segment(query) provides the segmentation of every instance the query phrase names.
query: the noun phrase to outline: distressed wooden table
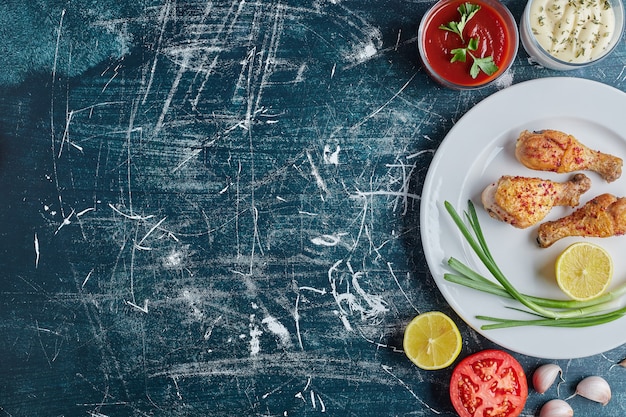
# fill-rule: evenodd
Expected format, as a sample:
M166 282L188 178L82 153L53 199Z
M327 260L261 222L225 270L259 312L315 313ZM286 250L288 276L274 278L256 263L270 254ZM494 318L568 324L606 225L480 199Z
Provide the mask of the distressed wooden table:
M449 91L434 84L421 69L416 52L416 28L431 1L275 0L248 2L169 0L108 2L82 1L5 2L1 7L0 118L0 340L0 412L7 416L454 416L447 394L450 369L425 373L409 363L401 349L404 325L419 312L439 309L453 316L464 337L463 356L494 345L465 325L442 299L425 263L419 235L420 193L429 163L447 132L462 115L490 94L525 80L564 75L592 79L626 90L626 46L623 40L610 59L597 66L565 74L533 66L521 48L509 73L495 86L472 92ZM578 397L569 400L578 415L624 416L626 412L626 370L616 364L626 357L626 345L593 357L559 361L566 380L543 395L531 393L523 416L534 416L548 398L569 398L583 375L602 374L613 386L613 399L606 408ZM545 360L514 354L529 374ZM504 1L519 21L525 1Z

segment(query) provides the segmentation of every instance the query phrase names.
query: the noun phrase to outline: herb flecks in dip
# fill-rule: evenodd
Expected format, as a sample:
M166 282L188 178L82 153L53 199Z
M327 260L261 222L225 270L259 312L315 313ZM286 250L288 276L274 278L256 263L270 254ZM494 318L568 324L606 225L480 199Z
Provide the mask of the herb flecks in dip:
M530 11L530 23L534 36L543 49L556 58L566 62L583 63L599 58L607 52L611 42L616 23L614 11L607 0L533 0Z

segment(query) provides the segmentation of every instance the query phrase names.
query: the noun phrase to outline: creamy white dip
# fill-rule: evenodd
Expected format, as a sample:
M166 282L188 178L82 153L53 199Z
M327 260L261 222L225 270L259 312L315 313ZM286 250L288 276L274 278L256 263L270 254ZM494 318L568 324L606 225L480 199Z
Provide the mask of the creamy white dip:
M616 23L614 11L607 0L534 0L531 5L530 14L530 25L537 42L551 55L565 62L584 63L598 58L608 51Z

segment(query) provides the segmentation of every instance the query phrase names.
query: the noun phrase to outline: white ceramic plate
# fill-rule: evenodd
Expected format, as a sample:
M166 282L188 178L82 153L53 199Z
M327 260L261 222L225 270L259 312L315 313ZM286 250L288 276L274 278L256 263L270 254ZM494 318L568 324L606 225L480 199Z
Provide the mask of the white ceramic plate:
M614 273L612 288L626 281L626 257L623 249L626 245L626 236L606 238L566 238L543 250L536 245L537 226L522 230L490 218L482 207L480 196L483 189L503 175L519 175L565 181L572 175L529 170L519 163L514 156L515 141L522 130L557 129L571 134L587 146L626 159L626 93L598 82L575 78L546 78L521 83L497 92L481 102L462 117L449 132L434 156L424 184L420 217L422 242L428 266L442 294L459 316L477 331L500 346L525 355L555 359L585 357L609 350L626 342L626 317L600 326L573 329L532 326L483 331L479 328L486 322L475 319L476 315L515 318L531 318L507 307L520 305L512 301L486 294L445 281L442 274L449 271L447 260L453 256L489 277L486 270L466 243L444 208L444 201L449 201L460 214L466 210L469 198L474 203L488 244L494 257L506 276L521 292L549 298L565 298L554 280L554 262L559 253L574 241L586 240L598 243L610 252L614 261ZM587 172L592 181L592 188L581 197L581 204L604 192L626 197L626 168L624 176L608 184L595 173ZM546 220L552 220L570 213L572 209L559 207L552 210Z

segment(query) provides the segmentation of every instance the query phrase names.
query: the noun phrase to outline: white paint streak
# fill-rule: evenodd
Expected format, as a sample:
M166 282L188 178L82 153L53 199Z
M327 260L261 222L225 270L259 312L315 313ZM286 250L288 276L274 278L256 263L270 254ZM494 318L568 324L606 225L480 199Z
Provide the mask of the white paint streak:
M89 212L97 210L93 207L89 207L77 213L76 214L77 217L80 217L84 215Z
M146 299L145 298L143 307L136 304L130 301L126 300L125 303L130 306L143 313L146 314L148 313L148 299Z
M192 159L202 153L203 149L201 147L200 149L196 149L194 150L188 155L174 168L173 168L171 172L174 173L178 171L180 169Z
M311 174L315 179L318 186L323 192L324 194L328 194L328 189L326 184L324 180L321 176L314 162L311 154L308 151L306 152L307 158L311 166Z
M255 314L250 314L249 334L251 339L249 343L250 347L250 356L255 356L259 354L260 350L260 337L263 333L255 323Z
M410 394L424 406L430 410L432 412L436 414L441 414L441 412L439 411L434 409L423 401L407 384L391 372L391 367L385 365L381 365L382 369L387 373L398 381Z
M154 217L153 215L144 216L136 215L132 215L126 214L122 212L110 203L109 206L112 210L126 218L133 220L147 220Z
M351 277L350 281L351 287L355 289L355 294L350 292L350 285L345 284L345 292L339 292L337 288L337 282L341 283L344 279L340 276L346 272L341 273L338 268L344 261L338 261L328 270L328 275L331 288L331 292L340 310L339 315L347 330L349 323L346 318L353 313L359 313L362 321L372 321L376 323L380 320L380 316L388 311L387 304L381 296L367 293L361 286L359 280L364 276L364 272L355 272L351 266L350 262L346 262L346 266ZM347 305L348 310L344 309L343 304ZM340 275L338 278L334 275Z
M344 54L346 61L350 62L347 68L350 68L362 64L379 55L379 50L383 45L383 36L381 32L378 28L370 26L366 21L362 20L361 22L355 22L351 25L360 32L359 39L348 54Z
M198 321L203 321L205 317L204 313L202 311L198 306L200 301L199 297L188 290L184 290L182 293L182 297L187 301L187 303L191 309L193 318ZM219 317L214 323L218 321ZM206 336L206 332L205 335Z
M392 275L396 284L405 298L416 312L419 313L419 311L411 301L401 286L393 270L391 262L387 262L387 265L391 275ZM407 271L407 277L409 277L409 273Z
M204 334L203 337L204 340L209 340L212 334L213 329L214 329L216 324L222 319L222 316L221 315L217 317L207 329Z
M180 388L178 384L178 379L175 377L172 378L172 379L174 383L176 390L176 394L178 399L181 400L183 399L182 395L180 391Z
M55 232L55 236L64 226L71 224L71 218L75 213L75 211L73 209L70 214L66 217L64 218L62 222L59 226Z
M50 106L50 125L51 141L52 163L52 167L54 174L54 181L58 194L59 206L62 214L64 217L63 201L62 196L60 191L60 187L57 166L57 161L55 157L56 152L55 151L56 144L55 143L56 139L54 119L55 117L55 95L54 93L56 89L57 69L60 41L61 41L64 18L67 9L62 9L57 35L52 72L51 90L52 92Z
M301 350L305 350L304 349L301 332L300 329L300 316L299 312L300 294L298 294L296 298L294 310L293 315L296 328L296 333L299 345Z
M182 265L184 257L184 253L182 251L176 250L173 249L163 260L163 265L167 268L178 268Z
M368 342L372 344L378 348L383 348L392 350L393 352L404 353L403 349L399 348L398 347L375 341L365 336L361 330L359 329L360 336ZM380 337L383 338L383 336L381 333Z
M299 68L296 76L294 80L294 83L299 83L304 81L304 72L306 71L307 67L308 66L304 63L302 64L301 64Z
M34 235L34 240L35 260L35 268L38 268L39 263L40 259L40 250L38 237L36 232Z
M81 284L81 289L85 287L85 286L89 280L91 276L94 271L94 269L92 269L87 275L83 281L82 286Z
M184 52L182 61L180 64L179 69L164 103L159 117L154 129L154 136L158 136L161 130L175 94L184 75L187 70L190 58L190 54L189 50Z
M329 247L336 246L341 242L341 237L347 235L347 233L336 233L338 234L329 235L327 234L311 239L312 243L318 246L325 246Z
M409 79L391 98L376 110L371 113L366 117L362 120L353 126L352 126L350 130L355 130L367 121L376 115L385 108L396 98L405 90L418 73L416 71Z
M291 342L290 334L287 328L275 318L271 316L266 316L262 321L269 331L278 337L280 345L284 348L291 347L292 343Z
M363 62L375 56L377 52L376 46L372 43L368 43L360 52L357 53L357 58L359 62Z
M315 292L319 294L325 295L326 294L326 290L325 288L319 289L307 286L303 286L299 287L299 290L305 290Z
M401 37L401 28L398 32L396 43L394 47L394 51L397 51L400 41Z
M363 290L358 280L365 275L361 272L352 272L352 284L355 290L367 304L368 308L364 308L359 305L359 309L362 314L362 318L367 319L372 318L376 318L380 315L388 311L387 304L382 297L382 296L370 294Z
M339 153L341 149L342 148L338 145L336 146L335 151L331 151L331 149L329 145L325 145L324 150L323 159L324 157L324 163L326 164L339 165Z
M164 217L152 227L136 245L139 246L141 246L146 239L166 220L166 217Z
M405 191L387 191L382 190L378 191L363 192L359 191L355 194L355 197L360 197L383 196L387 196L404 197L413 199L418 201L422 198L420 195L413 193L409 193Z
M344 326L345 329L350 332L354 331L346 315L342 312L335 310L336 311L332 311L337 315L338 315L340 320Z
M325 404L319 394L316 394L318 400L320 404L320 411L325 414L326 410Z
M159 18L161 22L161 27L159 37L157 43L156 50L160 50L160 47L162 43L166 25L168 21L168 17L170 13L170 6L171 2L169 1L164 4L161 11ZM153 83L154 77L156 70L157 62L159 54L155 54L151 69L150 74L147 85L145 89L144 96L141 104L145 104Z
M301 296L299 292L296 298L294 310L293 315L296 328L296 332L299 345L301 350L305 350L304 349L300 327L300 320L299 307ZM326 288L318 289L313 287L305 286L301 286L297 289L301 291L303 290L310 291L322 295L326 294Z

